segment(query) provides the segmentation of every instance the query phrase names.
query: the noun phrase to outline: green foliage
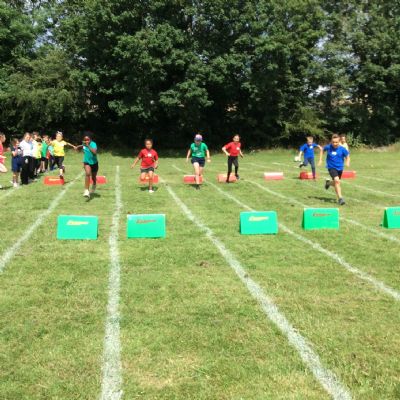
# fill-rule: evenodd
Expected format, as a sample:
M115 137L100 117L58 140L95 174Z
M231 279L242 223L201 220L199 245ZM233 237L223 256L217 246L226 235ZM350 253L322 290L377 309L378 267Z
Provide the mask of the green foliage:
M395 0L381 1L340 1L290 0L283 3L277 0L209 0L188 2L180 0L133 2L126 0L89 0L49 1L0 2L0 39L0 58L3 65L0 69L0 124L9 130L19 130L34 126L49 129L58 126L68 129L93 128L105 142L123 137L127 142L137 143L147 135L152 135L167 147L185 145L195 131L202 131L211 145L218 145L236 131L248 144L254 146L285 144L296 141L306 133L323 136L324 131L349 132L371 144L387 144L399 138L400 110L400 6Z
M0 94L0 101L2 105L0 117L8 122L9 130L15 133L31 129L47 130L45 129L73 128L71 122L79 120L82 116L81 104L85 102L78 97L80 92L77 84L74 79L74 73L69 66L67 58L61 50L53 49L46 51L42 48L36 59L20 58L18 67L9 75L5 89Z

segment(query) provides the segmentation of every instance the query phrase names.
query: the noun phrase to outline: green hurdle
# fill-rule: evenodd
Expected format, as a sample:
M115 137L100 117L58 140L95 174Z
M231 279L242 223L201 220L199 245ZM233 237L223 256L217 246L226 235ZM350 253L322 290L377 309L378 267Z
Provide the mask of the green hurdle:
M335 208L307 208L303 210L302 228L305 230L333 229L339 229L339 209Z
M274 211L266 211L264 212L240 212L240 233L245 235L264 234L278 234L278 228L277 213Z
M57 240L96 240L98 237L98 216L86 216L64 215L59 215L57 221Z
M400 229L400 207L389 207L384 210L384 215L382 225L384 228L391 229Z
M166 238L166 219L164 214L147 214L133 215L127 215L127 238Z

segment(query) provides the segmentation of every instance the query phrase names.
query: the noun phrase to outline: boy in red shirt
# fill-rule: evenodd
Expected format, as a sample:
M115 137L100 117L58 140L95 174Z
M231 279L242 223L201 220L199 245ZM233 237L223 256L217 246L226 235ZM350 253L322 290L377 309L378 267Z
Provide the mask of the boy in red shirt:
M139 160L141 160L141 180L145 180L147 174L149 178L149 193L154 193L153 186L153 180L154 172L158 167L158 156L157 152L153 148L153 139L145 139L145 148L140 151L139 154L130 168L134 168Z
M241 150L240 136L236 134L233 138L233 141L229 143L222 147L222 151L228 156L228 170L226 183L229 183L230 174L232 173L232 165L236 166L235 167L235 175L237 179L239 179L238 170L239 169L238 156L243 157Z

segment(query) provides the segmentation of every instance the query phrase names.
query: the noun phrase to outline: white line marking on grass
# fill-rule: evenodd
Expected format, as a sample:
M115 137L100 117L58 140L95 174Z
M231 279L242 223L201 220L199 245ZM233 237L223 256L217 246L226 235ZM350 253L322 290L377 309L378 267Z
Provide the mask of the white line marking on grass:
M380 231L376 229L372 228L352 219L344 217L339 217L344 221L359 227L373 234L394 242L400 243L400 239L394 236ZM262 190L272 195L280 198L288 202L294 203L304 208L308 208L311 207L293 198L282 194L265 187L254 181L248 180L246 181L258 187Z
M45 211L42 212L36 220L24 233L9 249L4 252L0 259L0 273L3 272L8 262L13 258L16 253L20 248L42 224L47 217L53 212L58 205L60 201L64 196L72 185L83 175L83 171L61 191L58 194L53 200Z
M120 261L118 245L119 231L119 223L122 211L121 189L119 171L121 171L117 165L115 179L115 210L112 219L112 224L109 238L110 258L110 267L108 291L108 296L107 315L105 325L105 331L102 372L102 383L100 400L118 400L122 398L122 380L120 354L121 350L120 339L120 315L119 311L120 289Z
M342 183L353 186L353 187L366 191L380 195L394 197L398 198L400 195L386 192L374 189L361 185L356 184L353 182L348 182L342 179ZM367 179L372 178L370 179L381 180L385 182L388 182L392 183L392 182L380 179L379 178L367 177L366 178L365 176L361 178ZM290 165L282 163L274 162L271 164L274 164L282 166L290 167ZM294 166L294 168L298 168L298 166Z
M254 298L258 301L267 317L272 321L287 338L290 344L296 349L304 363L311 371L317 380L330 395L333 399L340 400L344 400L351 399L351 395L345 386L341 383L333 372L323 366L319 356L313 349L311 344L293 327L270 297L265 294L261 286L248 276L248 274L241 264L235 257L215 235L212 230L196 217L186 205L175 193L170 186L166 184L165 186L168 192L189 220L193 222L206 236L219 251Z
M356 184L352 182L347 182L342 180L342 182L348 185L350 185L356 188L382 196L386 196L398 198L400 197L400 195L390 193L374 189L364 186Z
M345 198L354 202L367 204L368 205L377 209L381 209L386 207L385 206L370 202L370 201L359 199L352 197L350 197L346 195ZM257 166L262 168L266 168L266 166L264 165L259 164L255 163L251 163L252 165ZM306 184L311 187L312 183L307 180L305 180L305 184ZM318 186L317 189L325 192L325 189L321 187ZM274 162L271 164L277 164L281 165L286 166L286 164L278 163L274 163ZM299 167L294 167L297 168Z
M282 230L291 235L300 241L309 245L316 250L326 255L331 258L347 270L357 276L363 280L368 282L380 291L394 298L395 300L400 301L400 292L388 286L381 281L374 278L368 274L364 272L353 266L347 262L341 257L337 254L329 250L324 248L318 243L312 241L294 232L284 225L279 222L279 226ZM218 191L225 196L235 202L242 207L250 211L254 211L255 210L243 203L235 197L221 189L217 186L211 183L208 183L212 186Z

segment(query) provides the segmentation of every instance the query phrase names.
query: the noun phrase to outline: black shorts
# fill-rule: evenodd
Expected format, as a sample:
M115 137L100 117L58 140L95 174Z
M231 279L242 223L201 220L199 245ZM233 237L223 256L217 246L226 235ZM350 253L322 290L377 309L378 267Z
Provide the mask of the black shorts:
M93 164L85 163L83 164L86 166L90 166L91 168L91 172L92 174L96 174L98 171L99 167L98 163Z
M331 168L328 169L329 174L333 180L334 179L337 177L339 177L339 179L341 179L343 171L344 170L338 170Z
M59 169L62 169L64 160L64 156L54 156L54 165L57 165Z
M197 163L198 163L200 167L204 167L205 165L205 158L193 157L192 156L191 162L192 164Z
M47 158L42 156L41 159L42 162L46 162L48 159Z
M142 168L140 169L141 173L146 173L153 172L155 171L154 167L150 167L146 168Z

